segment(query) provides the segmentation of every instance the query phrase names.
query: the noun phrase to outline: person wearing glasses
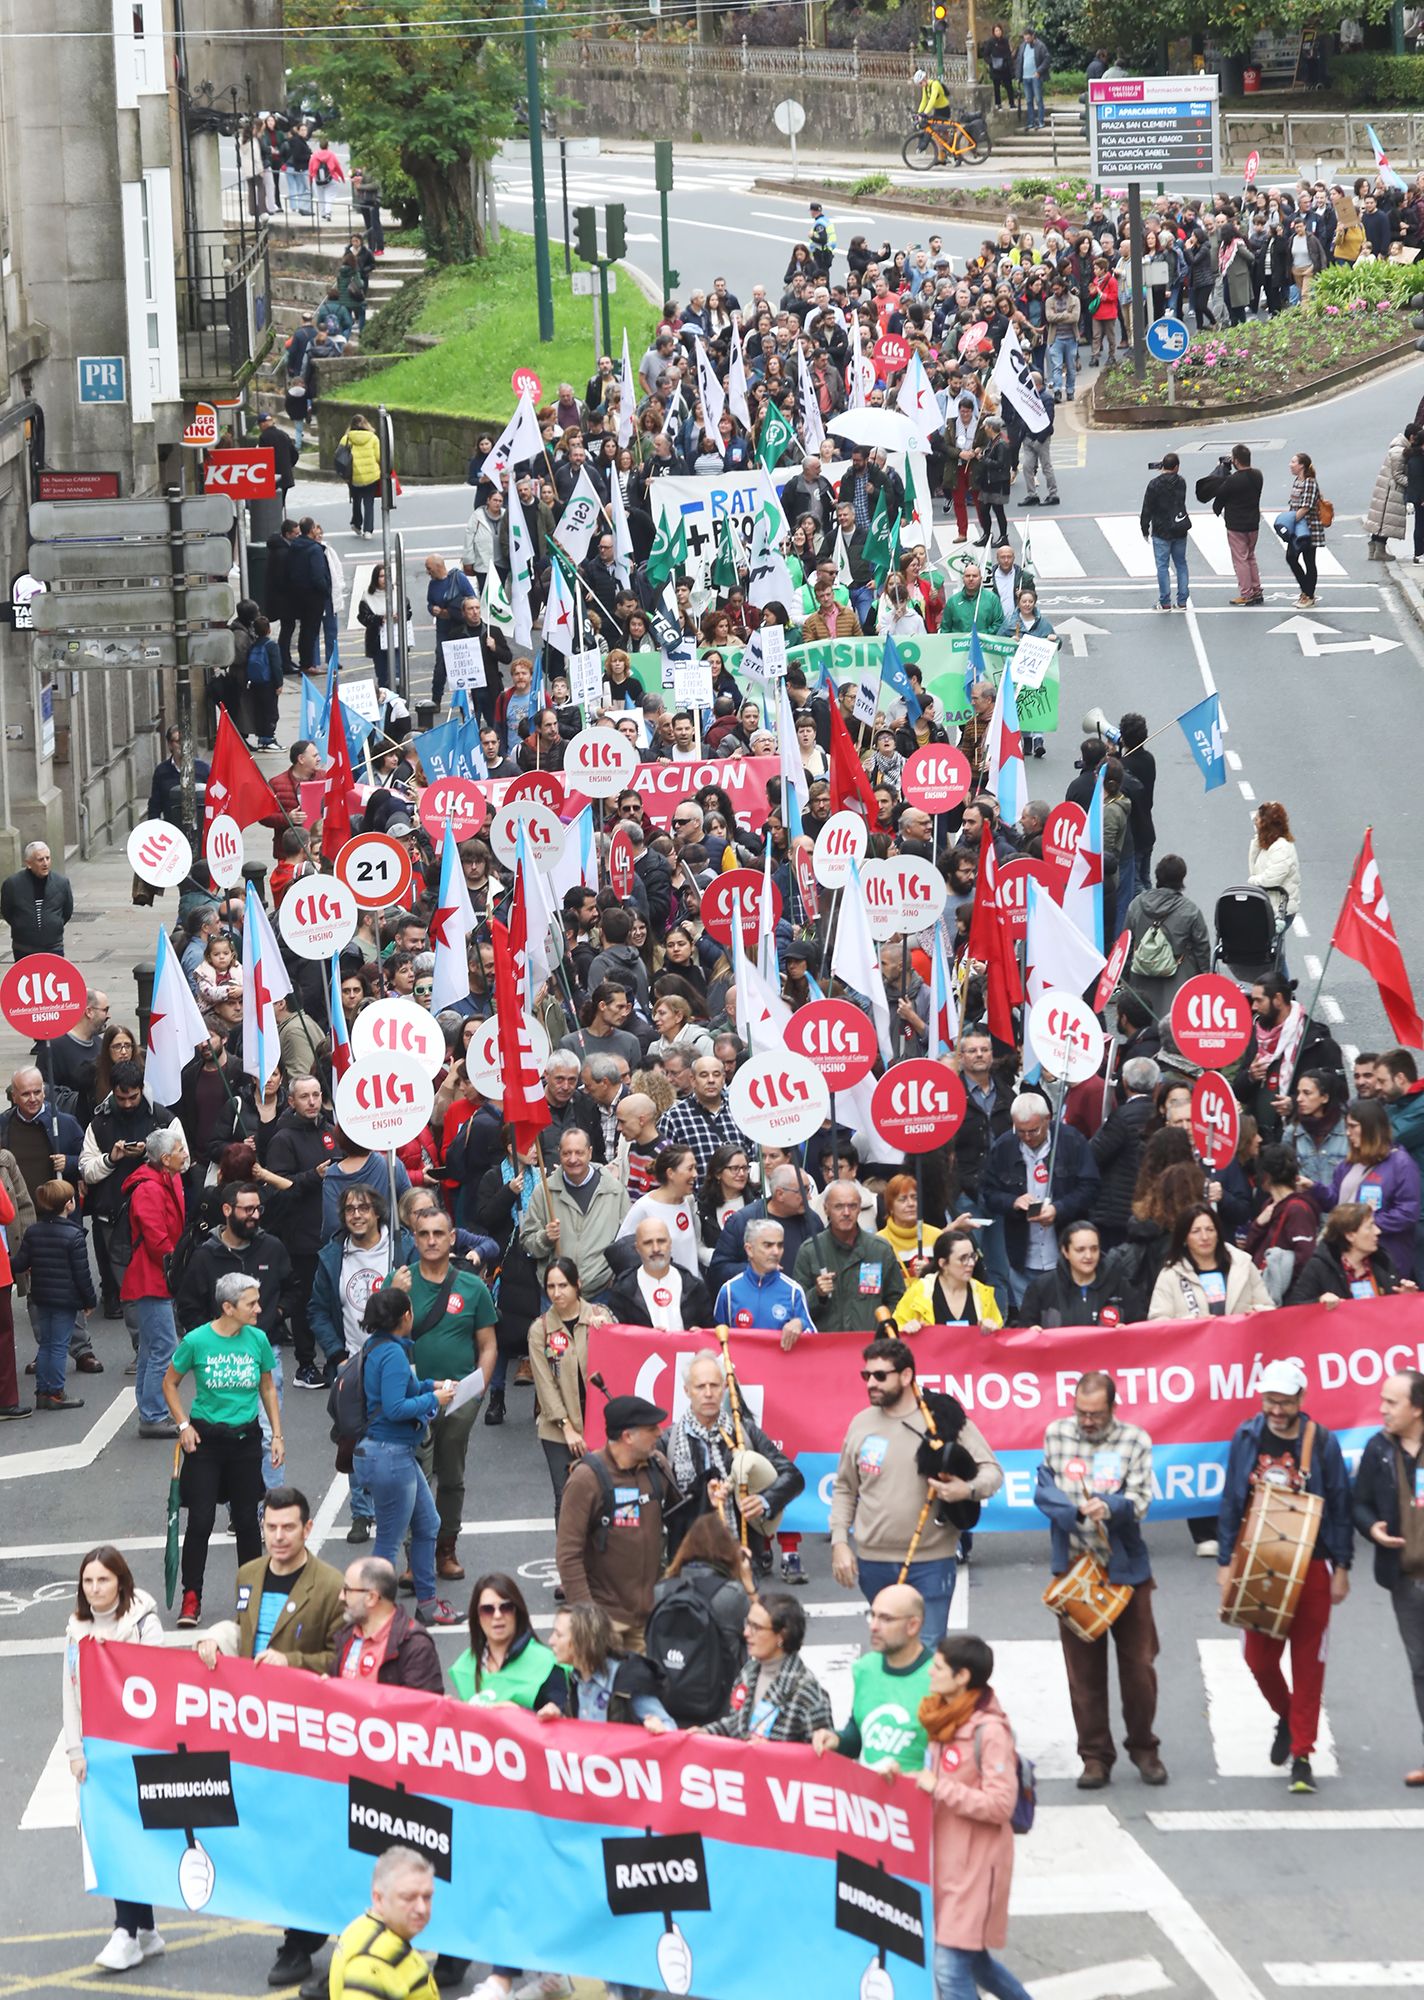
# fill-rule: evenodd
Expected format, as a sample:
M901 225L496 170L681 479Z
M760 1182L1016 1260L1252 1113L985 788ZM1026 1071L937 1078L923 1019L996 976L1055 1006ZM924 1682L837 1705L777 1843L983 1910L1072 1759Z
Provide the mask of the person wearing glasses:
M444 1694L444 1679L435 1642L425 1627L407 1614L397 1603L397 1575L393 1564L382 1558L370 1556L353 1560L346 1568L342 1589L342 1605L346 1624L337 1636L328 1672L332 1678L359 1680Z
M770 1592L753 1598L742 1626L748 1657L731 1691L728 1713L698 1732L744 1739L755 1737L763 1741L811 1743L816 1735L833 1729L831 1705L827 1692L800 1656L807 1629L807 1614L798 1600L788 1593Z

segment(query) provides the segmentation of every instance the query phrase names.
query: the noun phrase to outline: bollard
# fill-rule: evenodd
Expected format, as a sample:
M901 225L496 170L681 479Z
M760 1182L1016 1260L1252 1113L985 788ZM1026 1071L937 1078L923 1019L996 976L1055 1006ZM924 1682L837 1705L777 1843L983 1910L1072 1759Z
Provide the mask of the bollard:
M415 704L416 724L417 732L423 734L434 726L436 707L433 701L419 701Z
M146 1048L148 1044L154 982L156 971L156 962L146 960L135 964L132 969L136 987L139 1036L140 1045Z
M269 865L265 862L243 864L242 875L244 882L250 881L256 889L258 897L264 908L267 908L266 881Z

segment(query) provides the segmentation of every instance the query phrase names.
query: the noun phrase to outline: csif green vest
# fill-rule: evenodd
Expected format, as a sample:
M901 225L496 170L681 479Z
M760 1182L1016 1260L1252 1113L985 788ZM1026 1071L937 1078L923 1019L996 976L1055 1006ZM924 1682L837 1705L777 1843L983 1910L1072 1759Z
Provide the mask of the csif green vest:
M475 1685L475 1653L468 1647L449 1668L449 1682L453 1692L464 1700L485 1705L506 1701L531 1710L540 1690L558 1664L548 1647L531 1635L521 1650L496 1672L486 1675L477 1693Z

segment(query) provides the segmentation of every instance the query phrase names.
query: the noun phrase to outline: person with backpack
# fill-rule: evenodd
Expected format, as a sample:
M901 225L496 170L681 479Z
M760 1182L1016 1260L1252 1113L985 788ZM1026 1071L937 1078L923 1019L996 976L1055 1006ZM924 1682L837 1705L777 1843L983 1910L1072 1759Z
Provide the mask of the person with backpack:
M1014 1860L1013 1829L1022 1812L1023 1779L1010 1723L991 1685L994 1650L977 1635L955 1633L940 1639L930 1666L930 1691L919 1711L930 1744L928 1760L916 1783L933 1798L936 2000L973 2000L978 1991L990 1992L999 2000L1029 2000L1028 1990L988 1949L1005 1943Z
M207 1552L220 1498L225 1499L231 1512L239 1569L261 1553L259 1509L264 1496L262 1431L257 1420L259 1405L265 1407L271 1431L270 1462L274 1472L283 1466L285 1450L274 1378L274 1351L258 1323L261 1291L244 1272L228 1272L216 1280L214 1318L184 1334L162 1379L164 1399L175 1424L183 1457L180 1496L189 1513L182 1554L182 1595L178 1627L189 1630L200 1623ZM184 1415L178 1393L182 1377L191 1371L196 1384L191 1413Z
M644 1629L662 1567L666 1520L684 1501L660 1445L659 1432L669 1413L637 1394L610 1397L604 1412L606 1442L601 1450L582 1454L569 1472L559 1513L556 1547L558 1573L569 1604L596 1604L609 1618L617 1643L630 1653L642 1651Z
M1094 1369L1078 1377L1072 1413L1048 1424L1033 1502L1050 1522L1052 1570L1056 1581L1086 1554L1105 1570L1108 1584L1131 1586L1131 1595L1110 1629L1117 1660L1128 1753L1145 1785L1156 1787L1168 1782L1155 1731L1158 1638L1152 1609L1153 1577L1141 1526L1152 1501L1152 1441L1144 1430L1115 1417L1117 1386L1111 1375ZM1104 1636L1089 1641L1062 1619L1060 1635L1083 1768L1076 1787L1087 1792L1108 1784L1116 1754L1108 1696L1108 1647Z
M345 183L346 177L339 157L331 146L319 139L319 143L311 151L307 170L312 192L313 208L319 195L322 221L331 220L334 184L338 182Z
M258 738L258 748L267 751L278 749L276 734L279 700L284 673L278 642L272 637L270 620L260 612L252 621L253 638L247 654L246 669L247 688L251 698L251 721Z
M1201 910L1184 892L1188 864L1177 854L1163 854L1154 868L1154 887L1141 889L1128 905L1124 921L1132 939L1127 971L1131 988L1157 1020L1168 1012L1177 989L1191 977L1211 970L1211 944L1207 924Z
M890 1776L918 1774L924 1765L928 1741L919 1711L930 1692L930 1668L934 1653L922 1641L925 1607L923 1596L910 1585L893 1584L878 1592L868 1613L870 1650L854 1662L852 1708L845 1728L818 1730L811 1743L819 1757L833 1750Z
M393 1285L370 1296L363 1315L368 1340L338 1378L335 1392L340 1407L344 1386L361 1405L354 1431L339 1414L337 1423L347 1437L355 1436L351 1471L371 1496L376 1524L375 1554L393 1562L409 1535L417 1617L425 1625L447 1626L459 1623L459 1614L436 1594L434 1559L438 1520L434 1496L418 1465L417 1452L429 1425L454 1401L456 1381L419 1379L412 1364L412 1310L409 1292Z
M706 1724L724 1715L745 1654L743 1629L754 1587L751 1555L737 1540L718 1514L708 1512L691 1524L656 1591L645 1635L645 1653L664 1673L663 1703L680 1726Z
M65 1372L70 1340L79 1313L91 1314L97 1306L82 1224L77 1220L75 1189L66 1179L50 1179L35 1189L37 1219L25 1231L11 1262L15 1274L30 1274L29 1311L37 1342L35 1407L39 1411L82 1409L85 1400L65 1395Z
M654 1663L635 1652L616 1649L614 1621L595 1603L579 1602L566 1605L555 1614L550 1643L555 1658L565 1671L568 1685L567 1709L562 1711L554 1701L547 1702L536 1712L543 1720L556 1721L565 1713L583 1722L640 1724L652 1733L663 1733L676 1727L661 1698L662 1677Z

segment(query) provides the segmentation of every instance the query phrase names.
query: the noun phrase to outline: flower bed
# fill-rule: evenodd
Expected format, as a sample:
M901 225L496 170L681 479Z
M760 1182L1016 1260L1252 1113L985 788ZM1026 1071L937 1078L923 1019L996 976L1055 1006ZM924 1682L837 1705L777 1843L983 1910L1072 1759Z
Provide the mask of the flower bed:
M1323 379L1342 371L1357 372L1375 359L1391 359L1410 334L1405 314L1385 299L1372 305L1359 298L1347 306L1330 303L1294 308L1272 319L1194 334L1186 356L1169 366L1149 359L1145 377L1139 382L1128 359L1104 371L1094 389L1093 414L1105 420L1168 403L1169 380L1175 379L1176 406L1196 412L1283 405L1297 395L1321 391Z

